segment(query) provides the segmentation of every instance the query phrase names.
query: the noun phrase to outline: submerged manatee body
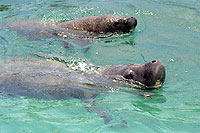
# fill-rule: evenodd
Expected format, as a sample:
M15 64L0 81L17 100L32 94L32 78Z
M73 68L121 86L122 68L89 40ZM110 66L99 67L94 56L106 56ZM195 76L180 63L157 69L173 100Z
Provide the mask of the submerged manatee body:
M0 88L1 94L9 95L14 96L23 96L31 98L43 99L47 100L62 99L66 99L70 97L79 98L87 98L95 96L98 92L97 89L93 89L93 82L91 82L92 78L97 78L94 76L88 77L87 74L85 75L81 72L77 72L71 71L67 68L65 64L59 62L48 60L50 61L41 60L34 58L29 58L25 59L19 59L7 60L1 61L1 65L2 69L0 71Z
M143 64L122 65L112 66L106 68L100 71L96 74L90 74L78 71L69 70L64 63L59 62L50 60L42 60L34 58L29 58L25 59L21 59L5 60L1 61L0 66L0 90L1 94L17 96L23 96L32 98L45 99L66 99L72 97L81 99L93 97L97 95L99 91L104 91L109 89L110 87L118 85L134 87L133 84L139 82L144 85L141 87L152 88L157 88L161 87L164 82L165 78L165 69L162 63L156 60Z
M104 15L100 16L92 16L80 18L73 20L59 23L55 22L40 21L34 20L19 20L8 22L5 27L13 30L20 34L28 37L33 39L37 39L40 37L59 37L77 39L95 39L103 37L107 37L108 34L119 33L126 33L130 32L134 30L137 24L137 20L133 17L128 18L126 17L119 16L113 15Z

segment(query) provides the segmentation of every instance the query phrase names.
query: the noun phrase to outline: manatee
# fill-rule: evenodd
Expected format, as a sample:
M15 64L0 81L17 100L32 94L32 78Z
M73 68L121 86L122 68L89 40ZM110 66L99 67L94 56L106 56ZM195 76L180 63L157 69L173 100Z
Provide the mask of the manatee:
M112 119L112 115L108 112L104 110L100 109L96 109L95 101L93 100L98 94L98 93L110 90L114 90L121 91L134 94L142 94L137 92L116 88L116 86L126 86L139 88L144 89L160 88L164 82L165 78L165 69L162 63L158 60L154 60L150 62L142 64L116 65L103 68L98 72L94 73L88 73L81 71L77 71L71 70L67 68L65 62L60 59L56 60L32 58L20 58L16 59L9 59L0 61L0 94L4 96L10 96L14 97L21 96L29 98L32 98L48 100L64 100L70 98L77 98L85 101L91 103L91 106L85 108L90 112L94 112L95 113L104 120L104 124L108 124ZM120 118L120 126L126 127L127 123L124 119Z
M57 25L63 28L68 29L69 29L81 32L85 31L88 32L97 34L118 33L128 33L134 30L137 24L137 22L136 18L132 17L129 18L115 15L103 15L99 16L93 16L80 18L73 20L60 23Z
M163 85L165 78L165 69L162 63L158 60L154 60L147 63L141 64L117 65L107 67L100 70L96 73L88 73L81 71L77 71L67 68L65 63L52 60L41 59L35 58L28 58L12 59L4 60L0 61L0 91L2 95L16 96L20 96L32 98L51 100L58 99L66 99L72 97L74 98L85 99L94 97L100 92L106 91L110 89L113 89L117 86L127 86L136 88L145 89L159 88Z
M4 28L12 29L13 30L17 32L18 34L23 35L30 39L38 39L46 37L60 37L68 39L96 39L101 38L108 37L114 34L115 33L128 33L134 31L135 28L137 24L137 22L136 18L132 17L126 17L114 15L102 15L100 16L92 16L80 18L77 18L77 19L64 22L52 22L48 21L30 20L19 20L11 21L5 24Z

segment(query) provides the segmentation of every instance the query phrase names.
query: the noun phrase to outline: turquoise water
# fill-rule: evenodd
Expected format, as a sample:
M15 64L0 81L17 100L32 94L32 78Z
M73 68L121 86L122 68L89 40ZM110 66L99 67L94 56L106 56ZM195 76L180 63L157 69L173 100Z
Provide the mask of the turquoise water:
M4 133L15 132L77 132L176 132L200 132L200 104L199 100L200 94L199 90L200 86L199 80L200 70L199 68L200 64L200 4L200 0L167 0L163 1L155 0L56 0L15 0L5 0L7 1L0 0L0 16L1 22L6 22L21 19L32 19L52 21L64 21L86 16L106 14L113 14L125 16L135 16L138 20L138 26L133 34L95 41L90 44L87 53L79 47L65 49L59 39L54 38L38 40L29 40L22 36L17 35L14 31L6 29L0 30L0 58L16 56L30 56L32 52L36 52L66 57L81 58L92 62L97 65L102 66L120 64L143 63L155 59L161 60L166 67L167 75L165 84L161 89L151 91L156 94L151 98L147 98L140 96L118 91L111 91L98 95L95 99L95 109L101 113L92 112L88 112L86 108L92 106L89 104L77 99L72 99L61 101L48 101L25 98L16 98L0 97L0 132ZM112 116L112 120L108 124L104 124L103 118L98 114L104 114L107 116Z

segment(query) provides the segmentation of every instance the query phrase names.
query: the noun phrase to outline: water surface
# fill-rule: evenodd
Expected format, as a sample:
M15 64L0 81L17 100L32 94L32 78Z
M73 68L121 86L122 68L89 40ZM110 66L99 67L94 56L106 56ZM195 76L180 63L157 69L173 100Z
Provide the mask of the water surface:
M57 100L49 101L25 98L18 98L0 97L0 132L182 132L200 132L200 105L199 100L200 94L199 90L200 86L199 80L200 70L200 48L199 44L200 40L200 4L199 0L168 0L164 1L156 0L62 0L16 0L18 1L8 0L4 1L0 0L0 18L2 23L15 20L28 19L51 21L65 21L81 17L106 14L115 14L129 17L134 15L138 20L138 25L135 32L129 35L93 41L89 46L89 50L86 53L83 48L77 47L67 49L63 47L62 39L57 39L53 38L37 40L29 40L23 36L17 35L14 31L7 29L0 30L0 58L29 56L34 52L47 54L51 54L68 58L69 57L84 59L92 62L96 65L102 66L120 64L143 63L154 59L158 59L162 61L166 67L167 75L165 84L161 89L152 91L157 94L151 98L147 98L140 96L118 91L111 91L98 95L95 99L95 108L100 113L88 112L86 108L92 105L77 99L72 99L61 101ZM103 119L97 114L103 114L113 117L109 124L104 124Z

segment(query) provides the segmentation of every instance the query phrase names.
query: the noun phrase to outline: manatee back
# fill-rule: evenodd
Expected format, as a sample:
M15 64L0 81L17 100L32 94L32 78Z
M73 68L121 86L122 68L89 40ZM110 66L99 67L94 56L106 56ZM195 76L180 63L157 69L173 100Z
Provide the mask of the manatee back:
M80 18L79 18L72 20L68 21L58 24L60 27L74 30L79 31L84 31L91 32L99 34L101 33L105 33L109 32L107 30L109 26L110 26L116 21L120 19L126 19L125 17L113 15L103 15L99 16L91 16Z
M59 30L60 32L60 28L55 25L55 23L51 22L40 21L34 20L14 20L16 21L11 21L6 24L6 27L13 30L17 32L17 34L27 37L29 39L39 39L48 37L52 37L56 35Z
M90 98L96 96L98 90L93 87L91 81L85 79L80 72L76 72L68 70L64 64L58 62L50 61L46 61L35 59L19 59L17 60L1 61L0 80L0 88L1 94L6 95L19 96L23 96L31 98L44 99L50 100L55 99L66 99L71 97L83 99L84 98Z
M3 26L5 28L11 29L17 32L17 34L24 36L28 39L35 40L41 39L44 38L59 37L67 39L83 39L100 38L96 34L85 31L82 30L82 31L75 30L74 28L64 28L59 25L57 24L59 23L43 21L33 20L15 20L17 21L12 21ZM1 24L0 26L1 28Z

